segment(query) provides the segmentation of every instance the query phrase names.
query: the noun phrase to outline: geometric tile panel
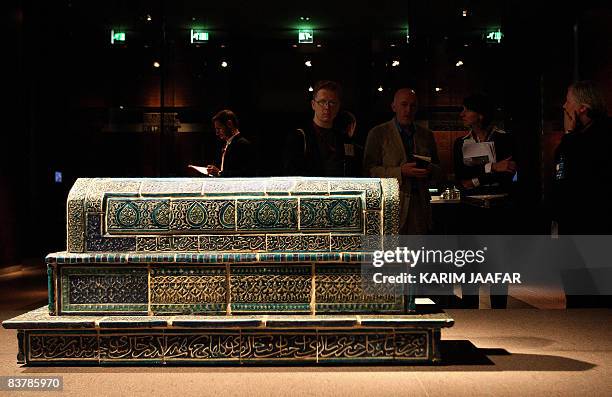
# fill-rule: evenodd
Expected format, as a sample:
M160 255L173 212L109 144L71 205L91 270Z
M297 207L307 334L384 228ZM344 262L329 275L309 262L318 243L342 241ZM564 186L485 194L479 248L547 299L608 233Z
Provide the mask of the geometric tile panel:
M173 233L192 233L198 231L209 231L220 232L227 231L231 232L235 230L235 204L234 200L199 199L177 200L173 199L170 203L170 225L169 230Z
M294 311L309 311L310 307L312 284L312 266L280 266L238 266L230 268L230 299L232 312L245 311L249 312L256 311L266 311L270 312L279 311L289 312Z
M154 232L167 231L169 227L170 211L170 199L130 199L110 198L107 200L106 221L107 232L110 234L123 232L132 233L133 231L144 232Z
M306 231L327 231L331 230L340 232L344 231L363 232L362 220L363 216L362 205L362 201L360 197L347 197L345 198L302 198L300 201L300 229Z
M150 301L153 312L166 313L225 312L227 296L227 279L224 268L205 267L207 268L184 267L186 268L163 268L151 270L150 287Z
M362 280L360 264L337 263L331 264L296 263L288 265L284 263L232 264L205 264L197 261L198 254L176 254L176 263L111 264L83 266L79 263L70 265L54 264L58 271L50 273L51 282L58 287L59 302L51 301L52 310L62 314L99 313L143 313L152 312L156 314L181 313L281 313L294 312L349 313L381 313L388 312L399 313L404 310L403 297L391 284L379 284L365 290ZM188 261L193 256L195 261Z
M146 278L146 272L141 275L77 275L68 277L69 287L69 302L73 304L110 303L146 303L147 299Z
M361 270L361 265L344 265L318 265L315 276L316 294L315 299L317 312L343 312L356 311L360 312L367 311L386 312L391 311L395 312L403 310L403 297L400 289L393 284L377 284L365 283Z
M78 267L60 268L60 280L56 283L61 289L58 294L61 298L61 312L97 312L101 311L120 312L141 311L146 310L148 299L148 273L146 268L127 268L120 266L118 267Z
M255 231L259 232L272 231L298 231L297 214L298 200L294 198L270 198L266 199L237 199L237 231Z

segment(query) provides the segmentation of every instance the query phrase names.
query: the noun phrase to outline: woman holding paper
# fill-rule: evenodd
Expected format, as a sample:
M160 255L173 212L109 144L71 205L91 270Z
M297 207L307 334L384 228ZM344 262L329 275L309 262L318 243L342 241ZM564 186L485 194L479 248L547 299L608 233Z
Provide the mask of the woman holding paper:
M456 181L465 196L485 197L489 200L496 196L495 205L485 208L475 205L464 205L459 216L462 234L466 235L459 238L464 242L473 242L474 235L495 235L512 233L513 213L510 197L501 196L508 193L517 165L512 158L512 147L510 135L496 127L493 123L494 107L489 99L483 95L473 95L464 99L463 111L460 116L465 126L469 128L468 134L454 141L454 169ZM462 284L462 301L466 308L479 308L479 284ZM507 284L491 284L491 308L505 308L507 304ZM472 272L483 272L494 269L498 270L499 264L491 257L485 264L464 270Z
M493 123L494 107L486 96L477 94L465 98L463 109L460 116L465 126L469 128L468 134L455 141L453 150L455 178L460 188L465 190L467 194L485 194L506 193L516 171L516 164L512 157L512 147L510 135L496 127Z

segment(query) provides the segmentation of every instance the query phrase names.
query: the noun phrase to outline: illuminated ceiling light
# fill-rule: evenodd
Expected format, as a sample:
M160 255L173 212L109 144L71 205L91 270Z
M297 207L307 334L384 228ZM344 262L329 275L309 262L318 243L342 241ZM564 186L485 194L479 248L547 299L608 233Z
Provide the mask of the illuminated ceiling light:
M314 90L312 86L309 86L308 90L309 92L313 92Z
M382 86L382 85L378 87L377 90L379 92L383 92L384 90Z
M435 92L441 92L442 90L442 88L440 87L435 87Z
M292 46L293 48L297 48L297 44L293 44Z
M153 62L153 67L158 68L160 67L160 63L158 61L154 61L156 62Z
M119 109L123 110L125 108L123 107L125 106L121 105L120 104Z
M462 15L463 17L467 17L468 13L468 11L469 10L465 9L462 11Z
M400 65L400 61L398 60L393 60L391 65L392 67L396 67Z
M300 17L300 20L303 21L309 21L310 19L310 17L305 17L304 16Z
M305 64L306 67L312 67L312 63L311 60L306 60L304 64Z
M317 48L321 48L323 46L321 44L317 44L316 46Z
M461 67L460 66L464 65L463 61L461 60L459 60L457 61L455 66L457 67Z
M152 18L150 14L147 14L146 16L146 20L150 22L151 20L152 22Z
M469 47L469 45L470 44L466 43L465 42L464 47Z
M394 47L397 45L393 44L390 44L390 47Z
M221 67L225 68L228 67L228 62L224 61L221 62Z

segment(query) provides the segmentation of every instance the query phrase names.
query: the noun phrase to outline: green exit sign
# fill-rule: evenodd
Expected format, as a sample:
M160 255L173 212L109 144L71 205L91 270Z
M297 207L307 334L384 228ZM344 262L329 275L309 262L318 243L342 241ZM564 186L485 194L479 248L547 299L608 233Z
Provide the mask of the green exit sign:
M313 43L314 41L314 34L313 29L299 29L298 34L298 42L303 44L306 43Z
M203 30L197 29L191 29L190 39L192 44L204 43L208 42L209 38L209 32Z
M502 37L503 39L503 34L500 29L498 29L494 31L489 31L485 33L485 40L490 43L497 43L497 44L501 43Z
M126 39L126 32L122 31L119 31L111 30L111 44L120 43L125 43Z

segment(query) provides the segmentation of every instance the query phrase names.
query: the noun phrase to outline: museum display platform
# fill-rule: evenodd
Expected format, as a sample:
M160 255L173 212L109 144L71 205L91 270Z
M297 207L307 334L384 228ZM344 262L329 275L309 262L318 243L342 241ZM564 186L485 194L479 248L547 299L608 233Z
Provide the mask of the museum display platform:
M453 320L444 312L398 315L271 315L203 316L193 315L165 316L50 316L46 308L41 308L4 322L4 328L18 329L18 363L54 365L70 364L85 365L126 364L137 363L150 365L161 364L177 365L197 363L227 365L237 364L322 363L436 363L439 359L440 329L453 326Z
M424 304L417 305L413 295L392 284L367 285L363 280L362 267L372 249L381 249L384 236L397 235L399 219L399 191L396 179L294 178L162 179L79 179L72 188L67 203L67 251L47 255L49 306L3 322L5 328L18 329L19 364L178 364L211 363L224 364L410 362L434 363L440 360L439 346L441 329L454 325L451 317Z

